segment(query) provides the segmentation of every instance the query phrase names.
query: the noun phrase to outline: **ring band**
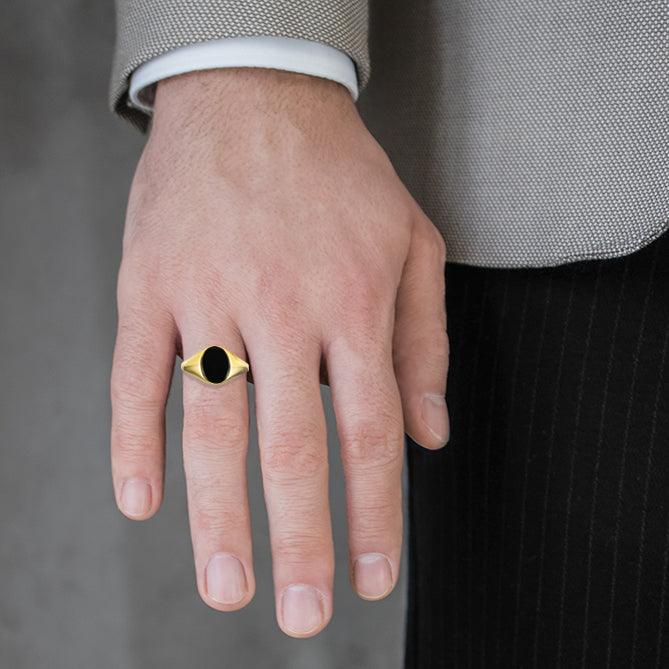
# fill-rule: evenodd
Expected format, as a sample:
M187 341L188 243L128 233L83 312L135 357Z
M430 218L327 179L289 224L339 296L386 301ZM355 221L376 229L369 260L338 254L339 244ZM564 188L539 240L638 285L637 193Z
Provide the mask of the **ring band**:
M221 385L232 379L249 372L249 364L224 348L214 345L206 348L182 362L181 369L185 372L208 384L215 385Z

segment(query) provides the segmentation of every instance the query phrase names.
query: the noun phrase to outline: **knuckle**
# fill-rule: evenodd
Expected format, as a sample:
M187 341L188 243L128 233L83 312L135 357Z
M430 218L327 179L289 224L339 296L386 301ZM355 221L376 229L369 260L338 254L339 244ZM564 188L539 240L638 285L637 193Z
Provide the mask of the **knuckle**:
M123 413L150 415L163 408L166 400L163 390L165 382L162 374L150 367L140 368L131 364L114 364L114 369L112 373L110 390L112 404L115 409Z
M449 355L449 345L446 327L445 318L442 318L438 323L435 319L433 327L415 335L412 340L412 346L404 353L409 354L415 351L421 351L424 360L429 361L430 369L439 370L447 363Z
M447 250L445 241L442 235L434 225L430 224L427 228L428 234L426 235L425 246L426 251L436 264L443 265L446 261Z
M255 300L262 318L273 329L280 331L290 330L295 318L304 312L305 295L302 285L291 280L293 274L285 267L281 261L269 262L259 273L254 282L253 288Z
M121 323L132 325L137 331L155 329L155 327L172 327L171 306L179 292L173 278L179 274L168 258L161 257L154 259L149 252L142 252L137 259L128 259L125 255L119 269L116 292Z
M147 341L138 329L120 323L111 375L110 388L112 405L117 404L121 410L154 410L164 407L166 396L172 370L153 363L150 353L144 353L147 349Z
M117 282L117 298L121 309L135 312L143 306L149 306L155 299L155 288L160 285L155 276L155 270L152 270L152 263L145 253L142 261L137 254L130 254L127 250L120 265Z
M338 280L337 293L338 314L344 323L354 331L369 333L378 333L380 323L385 322L384 315L384 308L390 304L387 293L381 280L366 271L352 271Z
M124 379L120 381L112 382L111 389L111 398L113 413L121 422L131 424L136 421L145 422L152 419L164 409L165 398L162 394L153 396L148 395L142 391L142 383L135 383L130 379Z
M446 262L447 249L445 241L441 233L436 230L435 227L434 237L436 241L434 242L436 245L436 251L441 262L444 263Z
M129 456L141 450L144 444L151 441L155 441L162 432L163 427L162 418L164 405L162 401L149 401L145 398L136 397L131 393L121 393L112 399L112 428L115 445L121 455L125 454Z
M263 476L270 482L283 483L313 478L319 476L327 466L327 460L321 450L313 447L313 440L303 439L298 439L290 441L286 440L276 441L266 445L261 451Z
M162 425L157 424L148 426L139 424L129 420L116 418L112 424L112 443L114 459L124 462L126 466L135 465L141 468L149 462L153 462L162 451L163 441Z
M244 515L221 505L221 500L207 484L198 487L197 492L192 492L189 504L194 524L198 531L203 533L210 537L224 537L239 536L247 533L247 522Z
M128 465L132 464L137 465L141 464L146 460L145 443L128 435L128 433L117 433L114 440L114 446L115 456L121 461Z
M401 499L398 495L398 501L382 495L371 495L362 499L352 530L357 536L363 536L369 539L373 537L386 540L390 538L394 539L393 532L398 532L401 536L401 520L402 516Z
M234 446L244 446L248 438L248 428L244 422L230 415L222 415L211 408L192 405L185 410L184 419L184 428L183 437L185 446L192 450L196 450L203 445L209 445L213 443Z
M346 274L340 279L341 283L340 289L343 296L349 306L364 312L372 305L377 304L382 293L378 278L373 275L367 268L359 268L357 269L349 269Z
M328 538L314 533L292 533L276 540L272 546L272 551L273 559L284 564L288 563L293 565L298 564L309 565L316 561L323 562L324 556L328 556L331 551L331 544Z
M403 427L394 419L383 421L378 420L373 423L364 423L359 425L349 434L343 435L341 439L342 460L349 466L357 468L369 468L391 470L402 464L403 456Z

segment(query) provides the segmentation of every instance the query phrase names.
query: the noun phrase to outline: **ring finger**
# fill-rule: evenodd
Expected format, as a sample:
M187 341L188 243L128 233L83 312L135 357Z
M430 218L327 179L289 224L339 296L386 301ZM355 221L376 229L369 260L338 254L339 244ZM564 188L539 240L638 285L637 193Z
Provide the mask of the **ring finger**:
M251 531L246 479L246 460L248 441L249 415L246 377L236 378L220 386L210 385L184 373L183 386L184 418L183 453L186 478L189 515L198 589L204 601L213 608L228 611L242 608L252 599L255 589L253 569ZM188 333L183 337L184 359L213 344L221 346L245 360L244 344L233 326L209 332Z

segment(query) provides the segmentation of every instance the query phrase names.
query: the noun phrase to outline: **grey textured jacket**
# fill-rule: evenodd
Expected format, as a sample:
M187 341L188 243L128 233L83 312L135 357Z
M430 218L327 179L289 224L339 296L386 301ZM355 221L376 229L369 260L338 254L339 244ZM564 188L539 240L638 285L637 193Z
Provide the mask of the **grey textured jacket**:
M642 248L669 228L669 0L326 0L117 0L117 42L110 93L113 109L145 130L148 119L127 105L128 77L138 65L157 55L183 45L229 36L274 35L319 41L342 50L354 60L363 92L357 104L368 126L386 150L403 181L445 237L450 261L475 265L509 267L557 265L578 260L620 256Z

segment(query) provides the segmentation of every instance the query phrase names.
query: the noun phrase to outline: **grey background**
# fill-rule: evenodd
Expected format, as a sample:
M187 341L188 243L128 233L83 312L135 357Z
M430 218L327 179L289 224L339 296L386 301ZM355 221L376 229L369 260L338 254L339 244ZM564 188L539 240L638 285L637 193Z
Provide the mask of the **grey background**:
M107 112L107 89L114 31L113 4L68 0L52 3L27 0L4 4L0 30L0 232L0 344L3 354L0 405L0 591L0 668L54 668L289 667L293 669L342 667L389 668L401 666L406 595L406 549L399 584L385 601L370 603L357 598L348 584L344 487L328 387L321 388L330 430L331 494L336 558L334 618L324 632L309 640L295 640L281 633L275 620L268 536L255 430L251 435L248 463L257 591L252 603L237 613L220 613L204 605L196 591L181 460L180 374L176 374L168 409L166 500L155 518L139 523L126 519L115 507L109 465L109 377L116 323L115 288L127 192L145 138Z

